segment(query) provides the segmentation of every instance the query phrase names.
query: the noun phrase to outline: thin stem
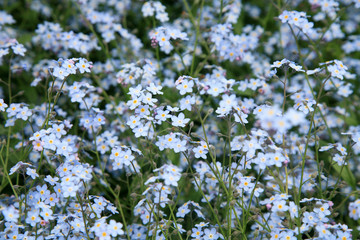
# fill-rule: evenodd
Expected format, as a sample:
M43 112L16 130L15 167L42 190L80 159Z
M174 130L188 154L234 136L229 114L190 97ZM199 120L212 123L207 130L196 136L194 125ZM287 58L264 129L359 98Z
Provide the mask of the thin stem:
M4 172L7 179L11 187L16 198L17 199L19 199L17 194L13 185L10 177L8 173L7 168L4 167ZM3 152L4 145L3 145L0 152L0 158L2 162L3 166L5 166L4 160L2 156L2 152Z

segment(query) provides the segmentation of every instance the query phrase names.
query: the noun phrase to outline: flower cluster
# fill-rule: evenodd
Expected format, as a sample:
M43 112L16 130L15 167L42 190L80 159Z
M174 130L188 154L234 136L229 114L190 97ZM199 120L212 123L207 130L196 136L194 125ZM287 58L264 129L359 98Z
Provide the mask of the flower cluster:
M173 44L169 41L178 39L183 40L188 40L187 34L184 32L182 32L174 27L165 27L161 26L153 30L150 34L150 38L154 43L159 45L161 50L168 54L174 49Z
M4 31L4 25L16 23L13 17L5 12L6 11L0 11L0 34L1 38L0 45L0 63L2 63L3 56L4 56L10 53L9 50L11 49L13 53L17 55L24 56L26 51L26 49L23 44L19 43L13 36L6 31Z
M258 45L258 40L260 36L263 32L262 28L258 26L253 31L252 26L248 26L244 29L244 33L240 35L236 35L232 33L232 26L229 24L219 24L212 27L210 34L210 39L215 45L216 49L219 53L220 60L231 60L229 61L240 60L249 63L253 60L253 56L250 52L255 49Z
M155 16L156 19L163 23L163 22L167 22L169 19L168 15L165 10L165 6L160 3L162 2L156 1L147 1L149 2L145 2L141 9L142 13L143 13L144 17Z
M284 10L282 13L279 17L282 23L288 23L289 25L293 25L300 29L303 33L308 35L312 35L314 23L308 21L305 12L291 11Z
M90 68L93 66L87 60L83 58L76 59L72 58L74 59L68 59L64 60L60 59L57 61L58 65L59 66L54 66L52 73L53 76L58 78L62 80L71 74L76 74L77 69L80 73L89 72L90 72Z
M73 50L85 54L89 52L94 49L98 49L97 41L90 36L80 33L78 34L72 31L64 32L60 24L56 23L49 22L45 22L39 25L35 32L38 34L34 36L32 40L35 44L40 44L43 49L47 50L52 51L59 54L62 58L68 58L70 54L68 51Z
M327 202L321 199L311 198L313 199L305 199L301 201L301 204L312 205L312 211L306 211L303 213L302 224L299 229L301 233L309 231L312 229L317 233L320 239L325 239L340 238L347 239L351 238L351 230L340 224L331 225L330 222L331 214L332 202ZM283 227L285 216L289 216L291 218L298 218L299 214L299 209L297 204L289 199L289 197L285 194L271 196L271 197L261 202L263 204L269 209L271 210L271 213L259 218L259 223L257 227L260 230L264 229L264 220L267 219L267 224L272 230L271 237L275 239L296 239L297 230L284 229Z

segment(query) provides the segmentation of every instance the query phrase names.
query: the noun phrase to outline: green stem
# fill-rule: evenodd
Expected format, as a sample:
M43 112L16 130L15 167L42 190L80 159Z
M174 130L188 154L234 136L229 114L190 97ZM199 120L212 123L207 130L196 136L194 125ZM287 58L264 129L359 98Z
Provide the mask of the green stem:
M80 196L77 194L76 196L78 201L79 201L81 209L83 219L85 231L87 236L87 238L88 240L92 239L90 238L87 226L86 215L83 208L83 203Z
M13 185L10 177L8 173L7 168L4 167L3 170L4 168L4 172L7 179L11 187L16 198L17 199L19 199L17 194ZM0 158L2 162L3 166L5 166L5 163L3 158L2 155L3 150L4 146L2 146L0 153Z

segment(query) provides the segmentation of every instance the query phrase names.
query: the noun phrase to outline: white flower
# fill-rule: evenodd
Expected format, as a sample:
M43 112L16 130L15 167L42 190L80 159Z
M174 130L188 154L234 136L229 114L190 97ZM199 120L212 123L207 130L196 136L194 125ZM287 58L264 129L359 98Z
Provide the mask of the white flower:
M181 113L176 117L177 116L173 116L171 117L172 121L172 125L175 126L181 127L185 127L185 125L191 120L187 118L184 117L186 116L182 113Z

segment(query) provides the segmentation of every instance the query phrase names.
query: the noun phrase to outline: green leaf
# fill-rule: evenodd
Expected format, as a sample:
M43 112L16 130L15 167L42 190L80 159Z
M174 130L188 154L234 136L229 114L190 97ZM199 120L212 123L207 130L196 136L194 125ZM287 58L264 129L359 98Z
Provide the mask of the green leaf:
M339 175L341 172L341 178L345 181L354 189L356 188L356 180L348 165L344 166L343 167L336 164L337 165L333 165L333 167ZM340 169L343 168L342 170Z

